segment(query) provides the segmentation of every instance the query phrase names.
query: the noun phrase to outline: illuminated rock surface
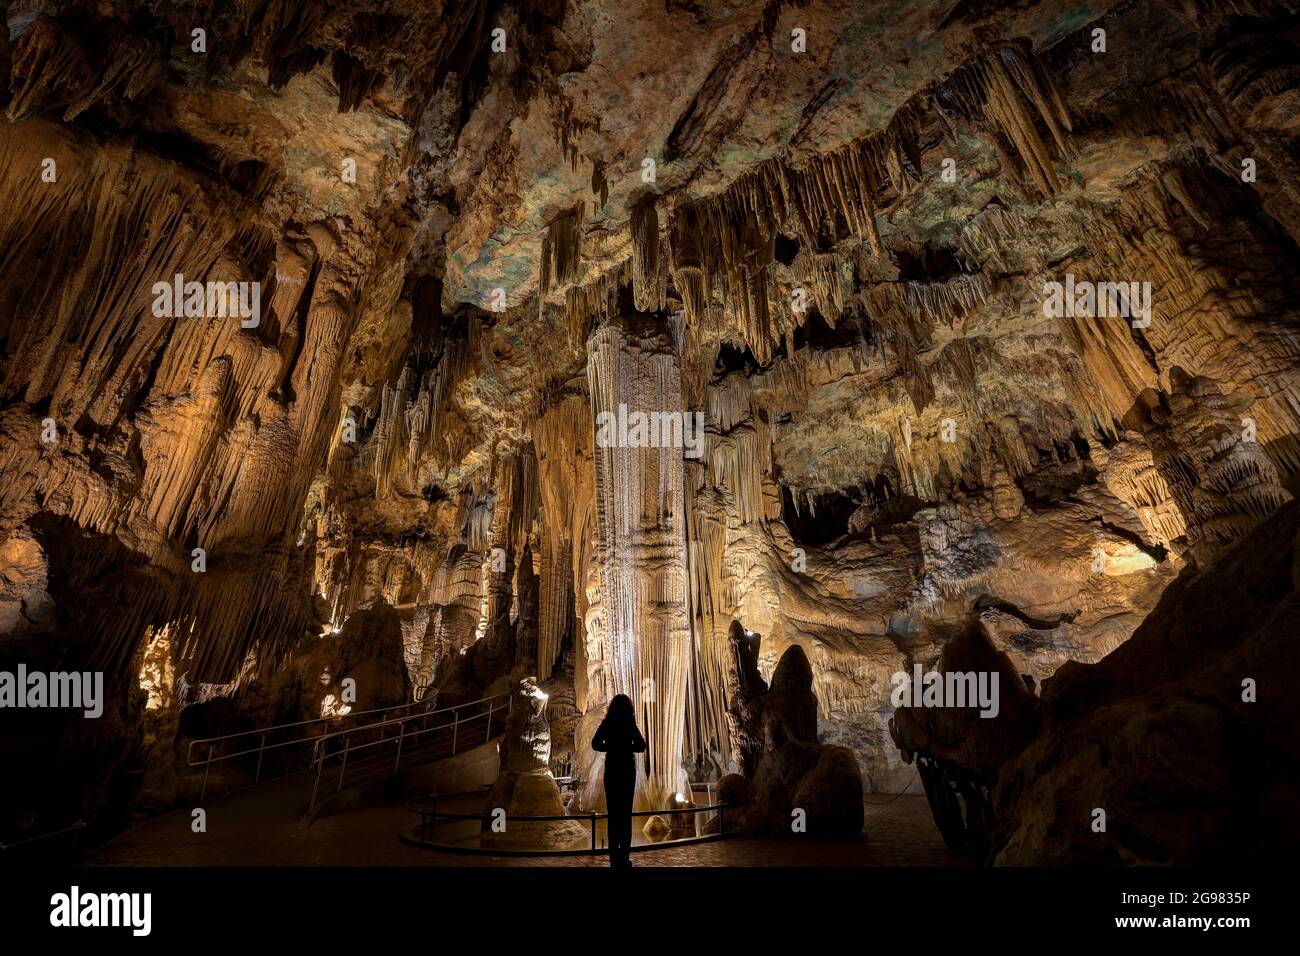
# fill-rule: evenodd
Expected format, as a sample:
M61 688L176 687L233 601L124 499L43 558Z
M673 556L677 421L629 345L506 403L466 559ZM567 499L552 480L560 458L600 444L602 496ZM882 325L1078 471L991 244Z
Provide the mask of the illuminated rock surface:
M745 769L763 790L765 752L787 748L810 792L781 794L814 810L857 771L867 793L897 793L917 780L890 734L892 675L934 666L973 612L991 649L1043 690L1044 730L1020 761L1057 734L1130 733L1066 704L1106 709L1157 680L1171 591L1195 595L1258 666L1262 702L1270 660L1260 598L1233 588L1267 569L1237 543L1289 502L1300 466L1300 195L1296 183L1300 59L1290 5L1255 2L650 2L232 4L12 3L0 48L0 666L105 671L109 703L97 723L50 711L8 715L0 757L24 769L3 795L0 839L98 816L108 830L198 793L183 756L190 739L421 699L451 706L512 689L525 676L550 697L550 760L581 777L575 810L600 807L600 763L586 746L610 696L628 692L651 745L639 799L657 806L687 783ZM1001 862L1193 859L1222 847L1183 839L1188 820L1142 820L1143 836L1090 850L1053 825L1055 786L1086 812L1087 749L1052 755L1042 783L1013 760L990 799L1000 829L990 846ZM698 447L607 447L596 418L620 410L702 417ZM256 283L257 317L158 314L156 283ZM1160 749L1170 779L1209 742L1238 741L1236 718L1204 701L1184 703ZM1085 316L1043 308L1066 277L1074 283L1150 283L1149 315ZM755 700L780 697L784 661L805 661L816 716L792 704L786 742L769 747ZM1139 758L1113 748L1112 834L1124 834ZM754 660L735 672L732 625L762 636ZM1069 693L1089 664L1111 687ZM1166 595L1142 648L1128 639ZM525 789L509 799L536 808L555 802ZM1196 789L1232 788L1229 766Z

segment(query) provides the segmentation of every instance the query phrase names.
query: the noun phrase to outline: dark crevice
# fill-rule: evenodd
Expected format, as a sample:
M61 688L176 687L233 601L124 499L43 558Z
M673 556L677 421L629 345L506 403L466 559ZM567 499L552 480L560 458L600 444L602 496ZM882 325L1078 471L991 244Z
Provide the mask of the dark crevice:
M1164 562L1168 556L1168 549L1158 544L1149 544L1137 533L1107 521L1104 517L1098 515L1089 520L1099 525L1116 536L1128 541L1155 560L1157 564Z
M759 371L762 367L749 347L722 343L719 348L714 370L715 377L720 378L735 372L741 372L747 375L751 375Z
M808 504L806 496L802 498L799 506L796 510L793 494L789 488L782 486L783 519L792 537L798 544L817 547L829 544L848 534L850 519L860 506L860 502L841 491L814 494L812 507Z
M838 348L849 348L872 342L872 329L866 316L855 309L844 312L832 328L819 310L814 308L809 310L803 325L794 330L792 336L793 349L797 352L806 348L815 348L820 351L827 351Z
M1052 619L1036 618L1023 611L1018 606L989 594L984 594L976 599L973 608L976 612L992 609L1013 617L1034 630L1052 630L1064 623L1072 623L1078 616L1079 612L1075 611L1061 614Z

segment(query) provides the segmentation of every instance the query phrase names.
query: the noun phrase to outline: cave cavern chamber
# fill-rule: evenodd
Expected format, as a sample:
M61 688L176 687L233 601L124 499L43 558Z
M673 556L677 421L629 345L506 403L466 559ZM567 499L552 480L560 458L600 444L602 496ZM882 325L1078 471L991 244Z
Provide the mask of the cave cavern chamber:
M902 866L1171 866L1293 859L1300 839L1300 73L1300 4L1289 0L289 0L7 0L0 61L0 860L267 865L352 827L399 862L635 859L636 865L818 862ZM645 748L604 750L627 704ZM619 835L625 766L632 818L630 850ZM338 840L311 860L356 864Z

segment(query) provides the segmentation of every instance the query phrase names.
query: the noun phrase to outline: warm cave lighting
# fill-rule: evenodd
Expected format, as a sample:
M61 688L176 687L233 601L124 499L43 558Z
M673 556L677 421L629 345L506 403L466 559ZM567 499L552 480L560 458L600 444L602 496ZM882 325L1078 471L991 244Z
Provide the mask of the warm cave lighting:
M469 913L479 898L529 912L536 946L676 939L748 949L735 932L792 916L828 947L837 933L952 924L977 939L994 913L1016 938L1055 941L1130 913L1108 870L1133 877L1128 892L1183 890L1181 871L1224 866L1195 890L1245 892L1257 861L1291 874L1300 856L1300 270L1300 0L9 0L0 33L0 867L35 885L43 863L67 861L112 891L114 866L249 870L247 899L271 901L288 949L319 924L374 940L415 913L423 943L491 948L524 928ZM220 893L241 872L156 898L157 920L261 946L255 908ZM822 868L832 876L746 887L747 875L623 879L613 909L563 883L575 867ZM442 869L518 866L532 887L444 880ZM1250 915L1190 897L1158 918ZM0 888L2 940L31 901ZM405 870L387 882L343 871L360 866ZM706 931L678 925L688 910L715 917ZM588 924L607 909L625 919L620 932Z
M349 704L341 702L334 694L328 694L323 697L321 704L320 713L321 718L345 716L351 712L352 706Z
M146 693L145 709L150 712L163 709L172 691L174 665L172 655L171 624L158 629L150 631L145 642L146 649L137 678L137 686Z

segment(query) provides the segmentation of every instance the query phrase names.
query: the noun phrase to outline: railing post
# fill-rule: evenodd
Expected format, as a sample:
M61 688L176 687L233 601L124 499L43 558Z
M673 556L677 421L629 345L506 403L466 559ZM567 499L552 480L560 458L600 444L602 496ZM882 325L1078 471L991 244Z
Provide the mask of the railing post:
M596 815L594 811L590 813L591 835L591 849L594 854L596 851Z
M345 744L342 759L338 785L335 792L341 791L343 784L350 741L346 733L344 737Z
M404 741L404 721L399 722L399 738L397 746L397 750L394 768L394 773L396 774L400 765L400 761L403 739Z
M200 801L204 800L211 764L212 764L213 748L210 743L208 757L206 762L200 796Z
M453 737L452 742L451 755L455 755L457 751L457 743L459 719L459 712L458 708L453 710L454 719L453 726Z
M309 815L314 809L322 773L324 760L322 756L316 763L317 771L313 787L312 794L309 805ZM313 756L315 759L315 752Z
M267 731L263 731L260 738L257 766L255 776L255 783L260 782L260 772L262 767L264 752L266 741Z

